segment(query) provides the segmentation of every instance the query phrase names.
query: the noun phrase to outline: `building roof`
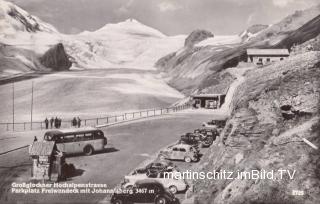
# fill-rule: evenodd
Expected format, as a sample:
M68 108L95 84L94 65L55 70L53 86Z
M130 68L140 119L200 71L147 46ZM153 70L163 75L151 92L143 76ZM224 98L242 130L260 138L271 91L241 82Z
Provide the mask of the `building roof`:
M29 153L32 156L50 156L52 153L54 148L55 142L53 141L35 141L37 142L32 142L34 143L30 146Z
M204 98L209 98L216 97L224 95L227 95L225 94L199 94L197 95L193 95L190 97L197 98L201 97Z
M247 49L247 55L271 55L269 56L278 55L284 55L288 56L290 55L288 49Z

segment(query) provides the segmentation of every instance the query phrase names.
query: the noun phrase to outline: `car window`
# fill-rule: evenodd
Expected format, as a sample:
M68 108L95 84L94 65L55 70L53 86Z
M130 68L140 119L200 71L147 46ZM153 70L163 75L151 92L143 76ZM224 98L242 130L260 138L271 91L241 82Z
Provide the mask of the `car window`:
M182 148L180 148L181 153L182 152L186 152L186 149Z
M175 147L171 150L175 151L179 151L178 148Z

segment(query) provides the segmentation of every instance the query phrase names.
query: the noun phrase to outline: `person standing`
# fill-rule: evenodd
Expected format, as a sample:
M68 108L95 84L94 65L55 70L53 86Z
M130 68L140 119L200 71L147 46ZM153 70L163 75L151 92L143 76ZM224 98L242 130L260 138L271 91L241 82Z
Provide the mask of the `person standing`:
M54 127L57 128L58 128L58 120L57 116L54 120Z
M50 120L50 124L51 130L53 128L54 118L52 116Z
M37 142L38 140L36 136L34 136L34 138L33 142Z
M77 120L75 116L72 121L72 126L75 127L77 126Z
M46 129L48 129L49 125L49 120L47 118L44 120Z
M58 128L62 127L61 126L62 120L60 117L58 120Z
M81 120L78 116L77 119L77 123L79 129L81 125Z

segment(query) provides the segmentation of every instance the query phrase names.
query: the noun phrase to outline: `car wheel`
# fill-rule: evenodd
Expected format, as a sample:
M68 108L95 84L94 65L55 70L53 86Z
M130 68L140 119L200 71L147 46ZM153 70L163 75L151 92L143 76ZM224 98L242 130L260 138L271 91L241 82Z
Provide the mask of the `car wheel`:
M124 202L122 200L118 199L114 201L113 204L124 204Z
M175 186L170 186L169 189L173 194L176 194L178 191L177 187Z
M88 156L93 154L94 150L92 146L86 146L84 149L84 154Z
M160 197L155 200L155 204L166 204L167 203L165 198L164 197Z
M193 160L189 157L185 157L184 161L185 159L185 162L189 163Z

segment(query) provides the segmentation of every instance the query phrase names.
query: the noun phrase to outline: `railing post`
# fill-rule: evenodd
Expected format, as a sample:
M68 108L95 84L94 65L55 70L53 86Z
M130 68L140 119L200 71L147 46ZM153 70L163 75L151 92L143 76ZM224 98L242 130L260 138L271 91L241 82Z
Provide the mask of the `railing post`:
M156 110L154 108L154 117L156 114Z
M99 122L98 119L99 118L96 118L96 122L97 126Z
M147 118L149 116L148 112L149 112L147 109Z
M142 117L142 112L140 110L140 117Z
M109 117L107 117L107 125L109 122Z
M87 120L84 120L85 125L86 127L87 121Z
M115 116L115 122L117 122L117 116Z

